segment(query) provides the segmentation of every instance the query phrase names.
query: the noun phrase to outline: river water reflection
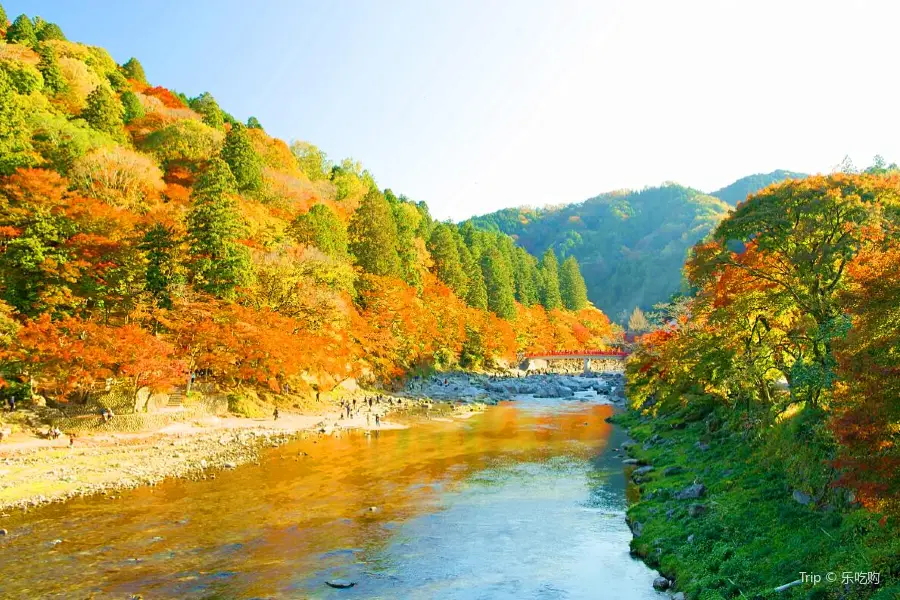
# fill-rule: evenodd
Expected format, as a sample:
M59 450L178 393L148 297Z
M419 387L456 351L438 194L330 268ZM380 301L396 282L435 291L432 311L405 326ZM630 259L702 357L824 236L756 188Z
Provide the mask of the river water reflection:
M526 399L499 405L462 422L431 421L409 429L301 440L267 453L259 465L247 465L205 481L175 481L129 492L114 500L94 498L41 508L9 524L21 534L0 546L0 598L126 598L139 593L146 600L162 598L249 599L343 598L424 599L584 599L639 600L664 597L651 589L654 573L628 555L629 532L624 522L625 482L620 463L610 451L625 438L604 421L613 408L595 401ZM342 578L358 582L354 589L327 588L325 579Z

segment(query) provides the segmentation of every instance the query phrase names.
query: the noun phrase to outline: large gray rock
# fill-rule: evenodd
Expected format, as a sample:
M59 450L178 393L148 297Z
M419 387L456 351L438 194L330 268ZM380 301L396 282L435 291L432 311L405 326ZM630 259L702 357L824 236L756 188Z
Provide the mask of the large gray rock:
M699 483L695 483L680 491L675 496L676 499L696 499L705 496L706 492L706 489L704 485Z
M634 536L639 538L643 531L643 524L637 521L632 521L634 522L629 523L630 528Z
M641 476L651 472L655 469L649 465L647 466L640 467L634 470L633 475L636 476Z
M808 505L812 502L812 498L807 494L799 490L794 490L792 496L795 501L803 505Z
M670 583L668 579L661 576L654 579L653 584L653 588L658 591L665 591L670 587Z

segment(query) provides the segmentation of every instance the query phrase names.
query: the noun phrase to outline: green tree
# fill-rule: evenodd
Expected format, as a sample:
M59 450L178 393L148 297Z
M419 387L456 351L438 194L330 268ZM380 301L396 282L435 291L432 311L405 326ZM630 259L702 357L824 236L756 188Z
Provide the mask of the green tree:
M145 110L136 94L130 91L126 91L121 95L120 99L123 107L125 123L129 123L136 119L144 118L145 114Z
M300 170L312 181L322 180L327 178L331 168L330 164L325 153L315 146L306 142L300 141L293 141L290 148L296 159Z
M172 228L157 223L146 232L140 243L139 247L144 253L147 263L145 272L146 288L153 298L156 305L162 308L171 308L173 291L176 286L184 281L179 263L175 255L176 249L180 243Z
M544 253L540 264L541 284L541 304L548 310L552 310L560 307L562 303L560 288L558 261L552 247Z
M111 88L117 92L122 92L130 90L130 85L124 75L118 71L109 71L106 75L108 81L109 81Z
M68 86L65 79L62 75L54 49L49 44L39 44L37 48L37 52L40 58L38 68L44 80L44 88L50 90L53 94L64 92Z
M306 213L298 216L292 224L291 233L296 240L305 245L312 245L330 256L337 258L343 258L347 256L348 248L347 230L345 225L331 208L324 204L316 204Z
M539 302L539 284L540 280L538 270L537 260L532 256L523 248L517 246L514 249L513 258L514 278L516 293L516 299L525 306L533 306Z
M199 96L190 100L188 106L201 115L204 123L218 130L224 130L224 117L223 112L214 98L210 93L204 92Z
M247 121L247 125L246 125L248 129L256 129L263 130L262 126L258 119L254 116L250 116Z
M460 239L459 246L459 251L461 263L466 276L467 283L465 299L468 305L482 310L487 310L488 306L488 299L484 276L481 267L478 262L465 244Z
M262 188L263 181L262 172L263 163L261 158L254 148L246 129L243 125L238 123L233 126L226 136L222 152L222 158L229 166L241 191L257 191Z
M464 270L458 247L458 243L451 227L444 223L438 223L434 228L428 241L427 246L434 264L434 271L439 280L440 280L453 290L455 294L461 298L466 299L468 279Z
M32 22L24 13L16 18L9 28L6 33L6 38L9 43L16 43L31 47L36 46L38 42Z
M352 218L348 229L350 250L356 262L364 271L377 275L398 277L402 274L400 260L397 250L397 230L390 205L381 193L376 189L372 189L364 198Z
M486 250L482 256L481 263L487 294L487 303L490 310L500 317L506 319L511 319L515 317L515 307L514 284L511 269L507 260L497 248L491 247Z
M143 67L139 61L136 58L132 57L120 67L126 78L133 80L145 85L148 83L146 77Z
M8 18L6 13L5 10L1 4L0 6L0 28L6 28L8 23Z
M570 256L563 261L559 275L560 291L563 304L569 310L580 310L586 307L588 303L587 290L584 279L581 274L577 261L574 257Z
M36 29L36 36L37 40L41 41L56 40L65 41L66 37L59 26L55 23L49 22L42 22L40 28Z
M416 233L419 227L421 216L415 205L402 197L398 199L394 197L390 190L385 190L385 196L391 206L397 229L397 249L400 260L402 277L408 284L418 288L421 288L421 275L418 262L419 258L418 247L416 240Z
M90 126L97 130L111 135L116 138L122 138L123 118L123 111L121 103L106 87L101 85L96 87L87 97L87 104L81 115Z
M250 258L248 249L238 242L244 230L234 196L237 191L237 185L233 175L225 162L219 159L213 159L206 170L197 181L192 192L192 205L187 217L189 251L192 256L192 271L196 285L204 291L225 299L233 299L239 286L246 284L250 278Z
M7 175L13 173L18 167L25 167L33 164L34 160L30 131L26 121L26 111L20 95L16 91L10 78L5 70L0 69L0 174Z

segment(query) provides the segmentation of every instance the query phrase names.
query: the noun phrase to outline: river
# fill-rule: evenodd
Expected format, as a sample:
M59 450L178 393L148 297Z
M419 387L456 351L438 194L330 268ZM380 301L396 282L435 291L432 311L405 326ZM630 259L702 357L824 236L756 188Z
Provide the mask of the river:
M97 497L48 506L5 520L16 535L0 540L0 598L124 599L140 593L145 600L168 598L234 599L541 599L640 600L666 597L651 588L655 573L628 555L630 533L624 521L627 488L620 461L613 452L625 435L605 422L613 408L592 398L571 400L526 398L497 405L464 421L428 421L403 430L304 439L267 452L258 465L246 465L202 481L169 480L162 485L128 491L113 500ZM357 582L352 589L332 589L323 582L337 578Z

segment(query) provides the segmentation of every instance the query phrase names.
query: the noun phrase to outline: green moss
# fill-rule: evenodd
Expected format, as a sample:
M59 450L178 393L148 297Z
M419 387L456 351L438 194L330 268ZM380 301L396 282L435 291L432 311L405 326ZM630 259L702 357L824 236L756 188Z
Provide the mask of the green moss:
M799 585L776 595L773 588L800 579L800 573L881 572L881 587L854 586L847 597L882 600L900 595L900 528L895 520L879 525L880 516L856 507L832 504L834 493L820 489L829 445L808 423L776 425L763 439L725 425L728 415L713 415L685 424L683 429L672 429L673 423L683 424L681 417L644 417L632 412L616 417L638 443L628 453L656 467L640 482L640 497L628 510L629 521L642 523L642 534L632 540L632 551L678 583L676 589L691 599L732 598L840 598L841 582ZM791 497L801 483L822 496L817 507L801 505ZM693 500L676 500L675 494L697 480L708 488L705 497ZM697 516L688 515L691 504L704 504L706 512ZM680 472L665 476L666 467L681 466ZM697 447L698 442L709 445L705 451Z

